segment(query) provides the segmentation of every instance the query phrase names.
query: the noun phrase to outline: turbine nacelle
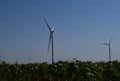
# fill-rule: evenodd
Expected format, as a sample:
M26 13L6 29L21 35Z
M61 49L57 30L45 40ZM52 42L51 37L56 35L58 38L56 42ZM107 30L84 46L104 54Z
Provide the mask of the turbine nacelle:
M53 33L54 31L54 27L53 27L50 32Z

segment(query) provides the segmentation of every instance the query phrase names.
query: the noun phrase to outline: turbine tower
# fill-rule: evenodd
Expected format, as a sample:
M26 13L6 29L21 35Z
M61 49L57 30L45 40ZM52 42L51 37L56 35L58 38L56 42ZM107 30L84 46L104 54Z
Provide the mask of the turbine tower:
M49 52L50 44L51 42L51 46L52 58L52 63L54 63L54 51L53 38L54 28L50 28L50 27L45 18L43 18L49 30L50 34L49 39L48 48L47 52Z
M112 37L110 39L108 43L101 43L101 45L105 45L108 46L109 50L109 61L111 61L111 43L113 36L112 34Z

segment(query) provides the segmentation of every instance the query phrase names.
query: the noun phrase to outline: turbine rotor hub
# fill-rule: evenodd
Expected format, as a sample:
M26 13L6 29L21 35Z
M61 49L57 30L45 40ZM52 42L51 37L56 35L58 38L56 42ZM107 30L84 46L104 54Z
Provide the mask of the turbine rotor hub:
M54 28L52 28L51 31L52 34L54 32Z

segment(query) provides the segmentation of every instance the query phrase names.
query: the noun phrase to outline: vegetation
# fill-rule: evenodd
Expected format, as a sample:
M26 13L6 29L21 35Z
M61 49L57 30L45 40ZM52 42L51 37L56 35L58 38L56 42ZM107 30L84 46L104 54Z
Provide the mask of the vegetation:
M76 60L72 61L59 61L53 64L43 63L38 63L20 64L12 64L6 63L4 62L0 63L0 81L120 81L120 62L116 61L108 62L92 62L90 61L84 62Z

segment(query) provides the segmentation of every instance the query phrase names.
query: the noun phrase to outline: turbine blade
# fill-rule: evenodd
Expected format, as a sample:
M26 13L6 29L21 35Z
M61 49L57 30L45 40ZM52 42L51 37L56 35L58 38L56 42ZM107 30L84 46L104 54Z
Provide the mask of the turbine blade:
M49 40L48 47L47 54L49 51L49 49L52 36L50 32Z
M100 45L109 45L106 43L100 43Z
M51 29L47 22L45 18L43 18L49 30L50 32L51 30Z
M113 37L113 36L114 35L112 35L109 41L109 43L110 45Z

